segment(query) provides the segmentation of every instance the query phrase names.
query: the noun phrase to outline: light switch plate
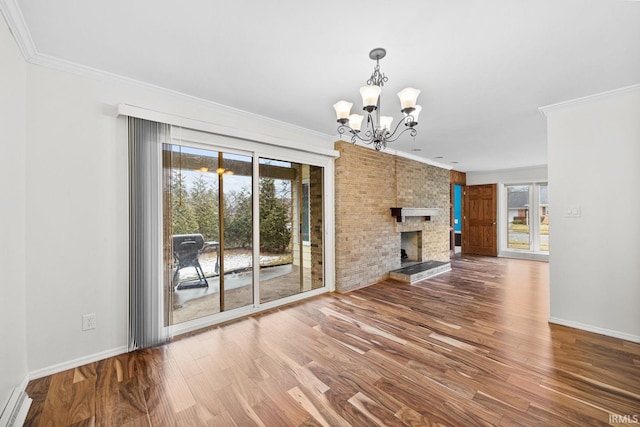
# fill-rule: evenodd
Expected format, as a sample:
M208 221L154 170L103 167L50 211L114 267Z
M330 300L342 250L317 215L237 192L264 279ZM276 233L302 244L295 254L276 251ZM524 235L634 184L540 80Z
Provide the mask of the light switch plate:
M565 217L576 218L581 217L581 208L578 206L566 206L564 215Z

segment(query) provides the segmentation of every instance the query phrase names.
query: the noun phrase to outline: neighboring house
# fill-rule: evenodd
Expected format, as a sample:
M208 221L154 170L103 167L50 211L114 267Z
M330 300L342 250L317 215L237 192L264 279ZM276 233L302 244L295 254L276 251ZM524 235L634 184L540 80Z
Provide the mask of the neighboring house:
M528 187L524 187L526 191L509 191L508 196L508 222L511 224L520 224L527 225L529 222L529 196Z
M540 186L540 198L539 202L541 223L548 224L549 222L549 209L548 190L548 186Z
M523 187L526 191L509 191L508 196L508 222L511 224L518 224L529 225L529 209L530 201L528 187ZM548 186L540 186L540 198L539 202L541 222L547 224L548 222L549 207L548 196ZM513 188L518 188L518 185Z

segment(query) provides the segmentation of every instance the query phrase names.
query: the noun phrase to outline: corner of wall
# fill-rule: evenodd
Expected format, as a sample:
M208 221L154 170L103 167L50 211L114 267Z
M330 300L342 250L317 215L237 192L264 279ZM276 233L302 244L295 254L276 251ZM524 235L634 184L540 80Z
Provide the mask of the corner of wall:
M0 343L0 405L10 400L16 387L24 389L24 379L27 374L26 324L26 221L25 217L26 203L25 191L26 161L26 88L27 76L26 65L4 20L0 20L0 55L2 62L0 69L0 115L3 124L0 142L0 181L7 184L2 191L3 203L12 209L3 209L2 222L0 229L0 242L4 242L0 250L0 269L3 275L3 294L0 302Z

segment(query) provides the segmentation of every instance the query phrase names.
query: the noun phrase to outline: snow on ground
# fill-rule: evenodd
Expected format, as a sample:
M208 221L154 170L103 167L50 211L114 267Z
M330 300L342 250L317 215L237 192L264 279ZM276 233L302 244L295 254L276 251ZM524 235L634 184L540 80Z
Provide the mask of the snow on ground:
M233 253L225 256L224 261L226 272L246 268L252 266L252 255L249 253ZM206 277L213 276L218 274L215 269L216 259L215 253L210 256L202 256L198 259ZM194 267L180 269L179 277L179 281L198 278ZM267 265L279 263L282 258L282 255L274 255L266 256L260 255L260 265Z

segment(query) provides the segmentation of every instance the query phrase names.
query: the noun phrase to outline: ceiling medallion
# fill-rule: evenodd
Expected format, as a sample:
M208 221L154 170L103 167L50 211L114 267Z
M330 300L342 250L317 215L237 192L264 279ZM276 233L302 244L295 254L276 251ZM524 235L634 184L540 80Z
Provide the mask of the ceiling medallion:
M417 133L416 127L421 106L415 104L420 90L412 88L406 88L398 93L401 105L401 112L405 115L391 132L391 125L393 117L381 115L380 104L380 95L384 84L389 80L380 70L379 60L386 56L386 50L382 48L376 48L369 53L369 57L377 62L371 77L366 81L367 85L360 88L360 93L362 97L363 109L367 114L366 129L361 129L364 116L357 114L350 114L352 103L342 100L333 105L336 112L337 120L340 124L337 129L341 136L346 133L350 134L352 143L360 141L366 144L372 144L377 151L387 147L387 143L397 140L399 136L408 131L411 136L415 137ZM405 126L400 129L401 124Z

